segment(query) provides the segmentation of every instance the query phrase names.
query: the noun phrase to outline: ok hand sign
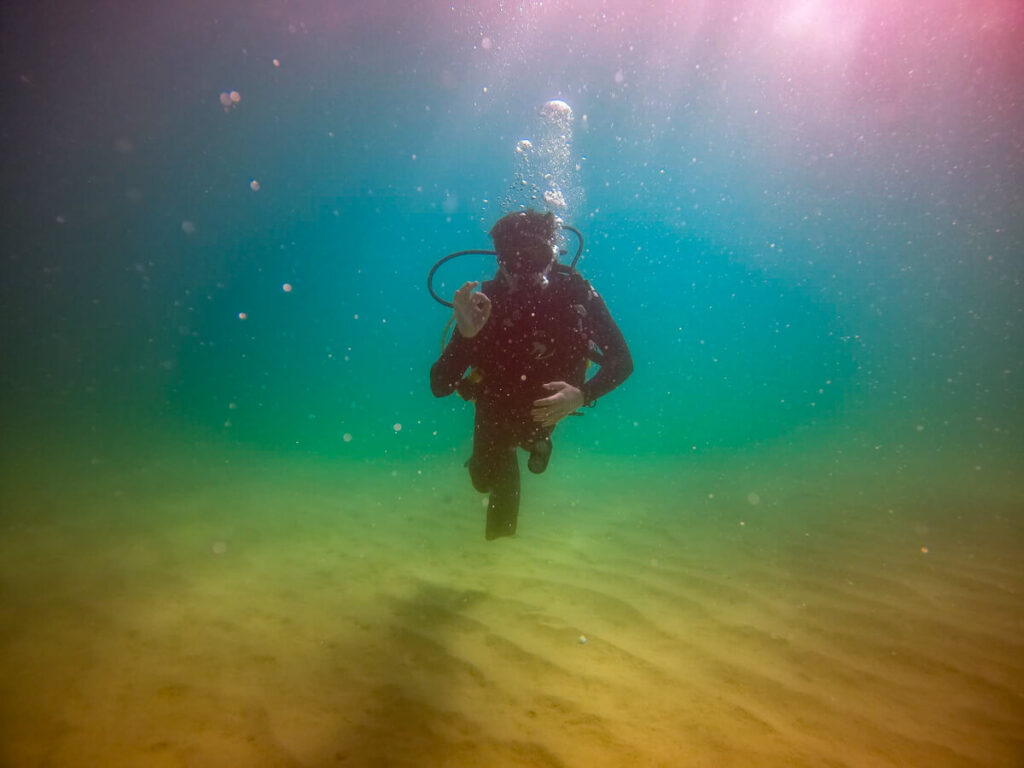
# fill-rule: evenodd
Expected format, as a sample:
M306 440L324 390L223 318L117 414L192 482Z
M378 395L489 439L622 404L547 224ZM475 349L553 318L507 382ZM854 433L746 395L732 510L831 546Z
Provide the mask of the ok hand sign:
M453 299L455 319L457 327L461 335L466 338L471 338L478 334L490 317L492 306L490 299L481 292L472 292L479 284L478 280L464 283L455 293Z

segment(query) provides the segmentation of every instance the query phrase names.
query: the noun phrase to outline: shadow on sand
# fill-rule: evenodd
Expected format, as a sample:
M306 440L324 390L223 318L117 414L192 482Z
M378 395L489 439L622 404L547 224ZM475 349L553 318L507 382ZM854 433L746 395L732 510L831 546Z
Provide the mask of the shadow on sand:
M347 729L340 735L334 764L366 766L460 766L483 765L560 767L565 764L541 745L530 741L530 733L517 733L512 723L493 724L493 718L510 703L499 701L499 689L472 660L473 648L486 644L489 629L467 614L472 607L487 598L485 592L452 589L421 581L415 593L407 599L395 600L387 625L376 630L368 647L346 651L368 663L357 671L370 690L358 713L346 713ZM453 649L466 645L461 654Z

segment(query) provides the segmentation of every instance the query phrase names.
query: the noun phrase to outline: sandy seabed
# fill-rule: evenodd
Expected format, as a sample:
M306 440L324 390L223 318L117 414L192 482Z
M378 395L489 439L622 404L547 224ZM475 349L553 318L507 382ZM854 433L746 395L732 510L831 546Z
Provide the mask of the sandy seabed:
M71 479L44 476L5 495L0 565L0 764L7 766L643 766L1019 766L1024 764L1024 632L1021 507L1014 494L956 498L935 489L928 499L909 487L865 494L862 481L792 482L778 476L645 460L629 462L563 456L543 479L527 477L518 537L485 543L482 506L455 458L384 465L235 460L190 475L188 459L109 475L82 491Z

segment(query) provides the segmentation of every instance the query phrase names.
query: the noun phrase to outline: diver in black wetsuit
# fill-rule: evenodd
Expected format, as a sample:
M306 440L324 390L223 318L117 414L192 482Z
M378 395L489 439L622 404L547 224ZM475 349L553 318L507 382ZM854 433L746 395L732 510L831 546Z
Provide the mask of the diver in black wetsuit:
M430 372L433 395L443 397L457 390L461 396L476 403L473 450L468 466L475 489L490 493L487 516L486 539L515 534L519 507L520 481L517 446L529 451L528 468L538 474L546 469L552 448L551 434L557 422L614 389L629 376L634 368L628 346L600 296L578 272L557 263L557 222L553 214L529 210L503 216L491 231L499 266L498 273L475 293L478 282L467 282L454 295L456 331ZM588 360L600 361L598 373L586 380Z

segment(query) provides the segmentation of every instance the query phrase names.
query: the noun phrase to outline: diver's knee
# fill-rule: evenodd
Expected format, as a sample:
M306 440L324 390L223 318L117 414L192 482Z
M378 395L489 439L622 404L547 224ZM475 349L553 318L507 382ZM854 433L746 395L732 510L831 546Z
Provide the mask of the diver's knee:
M475 490L482 493L486 493L492 490L493 482L493 472L487 472L480 462L471 457L467 464L470 476L471 482Z

